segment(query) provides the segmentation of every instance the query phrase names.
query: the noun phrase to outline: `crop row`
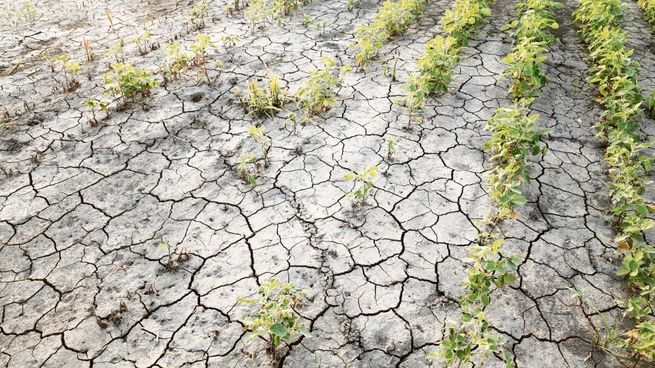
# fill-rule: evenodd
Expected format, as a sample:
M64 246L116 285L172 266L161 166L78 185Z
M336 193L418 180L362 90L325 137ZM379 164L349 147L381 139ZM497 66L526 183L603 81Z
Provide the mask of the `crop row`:
M475 32L490 13L488 6L489 0L456 0L452 7L446 11L439 21L445 36L437 35L431 40L426 43L424 53L417 62L417 72L411 74L406 85L407 94L404 98L403 102L410 114L410 118L424 107L426 97L437 92L446 92L452 77L452 73L459 60L458 54L461 47L466 46L471 35Z
M640 8L644 14L648 22L650 23L654 30L655 30L655 0L637 0L638 4Z
M491 291L509 285L517 279L517 257L502 255L501 250L505 241L497 227L502 221L519 217L516 209L527 201L520 188L531 179L527 161L528 157L545 152L545 148L539 145L540 136L547 130L536 128L537 114L527 115L526 108L533 100L547 80L542 68L548 46L556 38L548 31L558 27L552 11L562 5L552 0L523 0L516 5L516 16L520 18L513 21L503 29L513 29L513 49L504 59L507 68L504 74L511 79L510 94L515 100L513 108L499 108L488 121L485 128L491 132L491 136L484 146L485 151L491 154L491 160L494 164L489 176L490 197L494 200L495 206L479 224L484 230L479 233L476 245L469 248L470 267L464 286L464 294L459 303L461 314L459 328L450 327L440 349L434 356L442 358L447 366L456 361L459 365L469 362L474 351L484 358L493 353L501 356L507 368L514 366L511 354L503 348L505 340L491 329L485 318L484 309L491 303Z
M394 2L387 0L381 6L371 23L360 26L356 31L356 37L351 46L355 51L355 61L358 65L362 66L366 65L369 61L377 56L379 51L390 38L406 31L410 26L416 22L427 0L399 0Z
M627 252L618 274L626 277L636 294L622 303L624 316L633 318L636 323L633 328L604 342L603 347L627 347L649 360L655 360L655 319L653 312L655 297L655 249L645 242L644 232L655 227L655 221L649 219L649 214L655 212L655 207L643 197L649 183L648 174L653 169L653 160L643 153L652 143L641 143L637 131L639 117L644 113L641 107L643 100L637 81L638 65L632 61L633 51L625 47L626 33L621 29L624 7L619 0L581 0L574 17L580 28L580 34L589 50L591 81L598 86L600 102L604 108L598 127L607 144L605 159L609 166L611 211L616 218L617 232L616 241L619 247Z

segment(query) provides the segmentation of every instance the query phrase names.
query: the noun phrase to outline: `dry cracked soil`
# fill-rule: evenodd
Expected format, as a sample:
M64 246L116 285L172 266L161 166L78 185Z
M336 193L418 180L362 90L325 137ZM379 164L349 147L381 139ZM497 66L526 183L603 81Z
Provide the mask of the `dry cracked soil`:
M37 0L35 21L15 20L7 12L0 21L0 103L6 110L0 138L0 365L10 367L259 367L269 364L264 340L251 340L240 318L249 309L236 298L254 295L260 283L274 276L304 289L308 299L299 310L312 335L296 340L282 354L279 367L437 367L425 355L436 350L447 326L458 322L458 300L467 270L467 247L477 238L477 223L491 206L486 183L491 164L482 147L489 134L482 127L497 107L510 105L501 59L510 51L512 38L500 28L513 18L514 0L495 0L491 6L492 15L464 50L448 93L430 99L422 123L410 125L401 107L394 103L426 42L439 30L438 19L452 1L434 0L407 33L390 41L369 67L348 74L333 108L297 130L285 117L259 118L246 114L234 95L251 78L264 78L269 67L293 93L325 55L351 64L354 29L371 20L382 1L363 0L350 11L347 1L313 1L277 25L251 32L241 12L229 17L223 11L225 0L212 1L205 28L197 31L188 25L189 1ZM587 83L586 51L571 20L576 1L567 1L557 13L559 43L552 44L545 69L550 81L531 107L541 126L551 130L541 138L548 153L530 161L532 181L524 188L529 200L518 219L502 227L511 252L520 258L519 281L494 293L486 314L494 330L504 335L518 367L648 367L646 363L624 362L596 348L593 340L602 333L604 318L617 318L617 301L628 293L626 282L615 274L621 259L615 248L608 206L608 175L603 159L604 146L594 130L600 111L595 101L595 87ZM128 39L140 33L146 17L156 45L177 40L188 45L198 33L208 33L218 45L209 55L210 86L202 82L197 68L155 89L153 94L90 124L90 111L80 106L85 97L102 94L102 76L113 58L103 53L121 36ZM655 85L655 48L649 27L632 1L624 27L641 67L639 81L649 93ZM272 141L270 166L260 170L255 187L243 182L236 171L239 155L259 154L246 131L253 124L263 124ZM82 40L87 38L98 58L82 65L78 90L61 92L62 73L53 73L40 56L65 52L83 61ZM365 206L353 209L347 193L354 187L342 175L375 164L381 173ZM161 49L140 54L133 43L126 43L125 60L153 71L161 62ZM386 156L386 139L396 140L398 149L390 161ZM237 35L236 46L226 46L217 41L225 34ZM493 356L475 367L501 367L501 361ZM304 15L324 23L324 28L302 25ZM386 77L397 53L397 80ZM18 2L1 0L3 10L18 6ZM104 12L108 9L113 13L114 33Z

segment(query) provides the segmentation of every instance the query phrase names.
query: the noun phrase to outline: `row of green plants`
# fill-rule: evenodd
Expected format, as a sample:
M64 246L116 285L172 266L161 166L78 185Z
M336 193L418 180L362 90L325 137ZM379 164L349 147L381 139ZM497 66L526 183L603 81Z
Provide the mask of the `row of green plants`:
M655 29L655 1L653 0L637 0L638 5L645 16L647 20L651 25L654 31Z
M354 58L357 65L362 66L367 65L369 61L377 56L380 50L390 38L397 35L405 32L410 26L416 22L427 0L401 0L395 1L387 0L381 6L371 23L363 25L357 28L355 38L352 44L349 46L355 50Z
M487 122L485 128L492 133L484 147L494 165L489 175L490 196L494 201L495 206L479 224L482 230L478 235L477 244L469 248L470 269L463 286L464 292L459 304L461 313L459 327L449 327L439 351L429 357L442 359L446 365L467 363L471 361L474 352L486 360L491 353L499 356L507 367L514 367L513 356L504 347L505 339L491 328L486 319L484 310L491 302L491 294L494 290L508 286L518 278L516 256L502 254L502 247L505 241L498 229L499 224L506 220L518 218L517 208L527 202L521 188L531 179L527 161L529 157L545 153L545 147L540 144L540 136L548 131L536 126L537 114L528 114L527 108L547 80L542 68L548 46L556 39L548 30L559 28L552 11L562 5L552 0L524 0L515 5L517 19L506 25L505 30L513 29L514 42L512 51L503 59L507 67L504 73L512 82L508 91L516 103L512 108L499 108Z
M655 221L649 218L655 208L644 196L650 182L649 175L653 168L653 159L645 152L653 143L642 143L638 133L638 120L644 113L642 106L644 100L637 81L639 65L632 60L633 50L626 48L626 33L622 30L621 25L625 8L619 0L581 0L574 17L580 28L579 32L589 51L591 81L597 85L599 93L598 99L604 109L598 124L599 134L607 143L605 159L609 167L611 212L615 217L617 247L626 253L618 273L628 279L633 296L621 302L623 309L623 317L633 319L634 325L622 333L608 334L605 341L598 341L599 346L610 351L614 348L628 348L632 354L651 361L655 360L655 318L653 311L655 304L655 249L645 241L643 233L655 227Z
M459 61L459 49L467 45L470 37L481 25L486 17L490 15L490 10L488 6L489 0L456 0L452 7L446 11L439 21L445 36L437 35L425 44L425 52L416 63L417 72L411 74L405 86L407 93L401 102L406 106L410 116L410 122L422 109L428 96L435 93L447 91L448 86L452 79L452 71Z
M253 29L272 23L277 23L278 25L282 25L283 17L289 15L298 11L301 6L308 4L311 0L249 0L245 8L244 12L248 20L248 25ZM238 7L239 3L235 1L236 6Z

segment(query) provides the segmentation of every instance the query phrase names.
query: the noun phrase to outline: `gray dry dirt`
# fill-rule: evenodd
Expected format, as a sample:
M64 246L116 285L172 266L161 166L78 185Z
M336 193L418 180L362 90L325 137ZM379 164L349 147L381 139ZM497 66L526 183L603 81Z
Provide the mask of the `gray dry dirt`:
M300 312L313 335L294 342L281 358L283 367L427 367L426 355L436 350L446 327L458 321L457 302L467 267L467 248L477 236L476 223L491 206L486 183L491 164L481 148L488 137L483 125L497 107L510 105L501 59L511 48L511 36L499 29L513 18L514 1L497 0L491 4L492 16L464 50L448 93L430 99L423 122L407 128L407 117L394 100L403 94L402 86L426 42L439 30L438 19L452 1L435 0L406 35L391 40L368 68L349 73L332 109L296 131L285 117L262 119L247 115L237 102L234 88L244 88L248 79L266 76L265 64L294 92L325 54L351 64L354 29L372 19L381 1L364 0L350 12L346 1L314 1L279 24L251 33L242 14L226 17L223 0L213 1L204 30L187 27L188 1L104 1L36 0L37 20L28 23L4 14L0 21L0 104L9 111L0 136L0 365L10 367L258 367L267 364L264 340L250 341L239 318L248 310L235 299L255 294L259 284L273 276L305 288L308 299ZM550 81L532 107L550 133L541 137L549 152L530 161L533 179L525 189L530 202L522 207L520 219L504 225L508 252L520 257L520 280L507 289L496 291L486 313L495 330L505 335L518 367L634 367L594 348L593 341L603 324L598 311L612 320L618 314L615 300L628 294L626 282L615 275L621 259L615 248L608 207L608 175L603 160L604 146L594 133L600 110L594 100L596 87L587 83L586 52L572 23L573 0L557 13L560 43L552 44L546 69ZM158 45L177 39L188 46L197 33L209 33L218 47L209 54L211 85L203 84L197 67L138 102L91 125L89 110L80 106L85 97L102 94L102 76L113 59L102 52L117 41L103 12L112 10L116 33L128 40L141 31L145 16ZM653 35L633 2L625 25L642 70L640 80L650 93L655 75ZM273 140L270 166L260 171L256 188L243 183L235 169L240 155L260 154L245 132L253 124L262 124ZM80 89L67 93L61 92L62 73L52 73L40 54L66 52L83 61L82 38L88 39L98 59L82 65ZM366 207L353 210L344 173L377 164L381 172ZM128 42L125 61L153 70L161 63L161 49L141 54ZM386 159L386 139L396 139L399 148L391 161ZM325 23L325 29L302 25L303 14ZM237 46L225 47L219 39L227 33L238 36ZM393 63L398 53L398 82L384 75ZM175 270L166 270L169 255L161 240L170 242ZM18 1L1 0L3 10L19 5ZM574 289L585 295L585 305L574 297ZM493 356L483 367L501 367Z

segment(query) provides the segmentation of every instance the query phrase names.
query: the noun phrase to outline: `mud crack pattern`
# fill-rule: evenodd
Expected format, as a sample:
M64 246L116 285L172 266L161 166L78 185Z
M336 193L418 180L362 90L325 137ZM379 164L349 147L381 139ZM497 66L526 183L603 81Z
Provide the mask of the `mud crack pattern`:
M392 40L368 69L350 73L340 91L338 105L312 124L296 129L282 119L254 119L236 104L232 86L244 86L249 78L265 76L265 65L279 75L293 93L325 54L350 64L349 45L356 27L372 19L380 2L364 0L350 12L346 1L312 2L300 12L326 23L325 30L302 26L302 14L286 18L283 25L251 33L241 15L228 18L219 11L225 4L216 1L204 31L217 40L226 33L240 36L236 47L219 47L210 59L224 61L225 68L211 67L212 86L199 83L193 72L156 90L152 96L90 127L89 113L79 106L84 97L101 94L100 74L106 70L108 56L83 66L82 88L70 93L58 92L59 78L37 57L42 51L67 52L83 59L80 43L86 37L99 52L115 42L101 8L113 9L118 34L136 36L146 15L157 43L192 39L197 32L183 26L190 5L185 2L80 2L44 0L38 3L41 16L31 24L0 24L0 102L13 115L0 137L0 364L9 367L259 367L267 361L263 341L250 341L239 320L245 309L235 299L254 294L260 282L273 276L292 281L307 291L309 301L300 311L314 335L294 343L279 364L285 367L429 367L425 355L435 350L447 324L456 322L467 251L477 234L476 223L491 205L484 186L491 165L481 148L488 134L481 128L497 107L510 105L501 58L511 50L511 37L499 29L513 18L514 1L493 1L491 18L465 49L448 93L429 101L423 123L406 130L407 118L394 102L424 45L439 29L437 22L450 1L434 1L406 35ZM518 367L619 367L625 364L593 348L593 338L603 325L598 312L618 314L615 300L627 296L626 284L615 275L620 259L612 243L603 148L593 129L599 114L593 88L586 81L585 51L571 21L573 0L557 13L559 43L552 45L546 72L551 80L531 107L550 133L541 138L549 150L542 160L530 162L533 179L526 191L530 202L521 209L521 220L503 229L512 251L520 256L519 282L495 293L486 314L494 329L506 336ZM271 166L263 171L255 188L243 183L234 169L240 155L257 149L247 141L246 127L261 121L272 138ZM643 64L640 80L650 92L655 65L648 25L635 9L626 23L635 58ZM342 181L343 173L376 164L382 172L366 208L354 211L346 194L353 184ZM159 63L160 50L141 55L131 45L126 48L126 60L144 68ZM386 160L385 140L392 137L399 145L392 161ZM398 82L383 75L393 62L398 53ZM590 301L585 306L572 296L575 288ZM493 357L481 366L498 367L501 362ZM172 255L158 244L164 239L170 243ZM165 269L171 258L176 269Z

